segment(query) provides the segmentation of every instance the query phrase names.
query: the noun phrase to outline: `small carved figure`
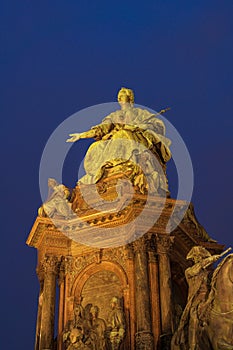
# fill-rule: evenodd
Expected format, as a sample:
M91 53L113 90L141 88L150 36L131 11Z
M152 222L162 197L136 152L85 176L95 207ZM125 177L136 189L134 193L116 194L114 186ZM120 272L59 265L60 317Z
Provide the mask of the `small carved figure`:
M207 299L210 289L210 275L212 272L209 267L229 251L227 250L221 254L212 256L203 246L194 246L187 255L187 259L191 259L194 261L194 265L186 269L185 274L187 282L189 287L187 303L181 318L178 328L173 337L171 350L203 350L199 345L200 337L200 333L201 319L204 312L205 303Z
M83 341L83 335L82 331L78 328L72 328L69 335L70 343L67 349L68 350L75 350L79 349L86 350L90 350L90 349Z
M91 318L91 330L92 336L95 340L95 342L96 350L105 350L106 348L105 334L106 328L106 324L104 319L100 318L99 317L99 310L98 306L92 306L90 310Z
M84 312L83 307L79 304L78 304L74 306L74 317L73 321L69 321L67 326L63 332L63 343L65 344L65 348L68 350L81 349L87 349L83 346L85 345L84 324Z
M169 148L171 141L165 137L165 127L163 121L155 117L167 111L163 109L156 115L144 109L134 107L134 95L132 89L122 88L118 94L118 99L121 109L116 111L105 117L102 123L91 128L91 130L81 133L70 134L71 137L66 142L75 142L83 138L94 138L96 141L89 148L85 157L84 164L86 175L80 181L80 183L96 183L105 176L105 172L110 169L112 174L115 168L118 172L121 167L126 171L132 172L132 167L134 176L132 180L134 184L137 183L143 184L139 166L131 161L133 152L136 151L140 154L146 150L151 150L148 153L148 165L147 170L155 181L155 188L160 184L164 187L165 182L161 173L156 173L162 178L159 182L153 169L153 175L149 165L153 163L153 158L157 159L162 168L165 172L165 164L171 157L171 153ZM147 190L141 186L141 193Z
M111 306L112 310L109 316L108 336L110 341L111 346L111 350L119 350L125 335L126 326L124 313L120 305L120 299L117 297L113 297L111 301Z
M74 318L73 325L74 327L82 329L83 328L84 316L84 312L83 308L80 304L76 304L78 305L75 305L74 310Z
M84 315L83 326L85 337L85 339L88 339L90 337L91 329L91 314L90 312L92 305L93 304L89 303L84 307Z
M56 180L52 178L49 178L48 181L49 193L48 200L39 208L38 213L39 216L47 216L52 218L56 215L59 215L63 217L70 217L73 213L73 212L71 208L71 203L69 203L68 199L70 196L70 192L68 188L62 184L58 184Z

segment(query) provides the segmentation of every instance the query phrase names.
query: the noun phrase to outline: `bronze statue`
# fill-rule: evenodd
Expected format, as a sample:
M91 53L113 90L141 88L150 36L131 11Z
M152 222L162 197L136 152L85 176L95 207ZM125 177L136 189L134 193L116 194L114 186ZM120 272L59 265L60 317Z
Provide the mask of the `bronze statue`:
M202 317L204 338L204 344L211 344L211 349L215 350L226 349L233 349L233 254L230 254L220 263L214 272L211 283L211 289L206 303L205 312Z
M189 287L187 303L180 320L178 328L173 336L171 350L192 350L213 349L208 347L203 332L204 320L204 316L206 313L208 303L207 302L210 290L210 281L212 273L210 266L228 252L231 248L228 249L221 254L212 256L203 246L194 246L187 255L187 259L191 259L194 261L194 265L186 269L185 274L187 282Z
M123 87L118 94L118 99L121 109L114 112L104 118L101 124L93 127L88 131L77 134L71 134L67 142L74 142L82 138L94 138L96 141L88 149L84 162L84 167L86 171L86 175L80 180L80 183L97 183L104 175L106 171L122 171L127 172L128 171L132 174L131 179L134 184L137 184L143 194L148 188L142 175L142 172L138 164L142 165L146 170L154 186L153 191L160 189L167 192L167 182L164 174L165 168L165 163L171 158L170 145L170 140L165 137L165 127L163 122L159 119L155 117L165 112L167 110L162 110L155 115L144 109L134 107L134 95L132 90ZM156 159L160 165L155 167Z

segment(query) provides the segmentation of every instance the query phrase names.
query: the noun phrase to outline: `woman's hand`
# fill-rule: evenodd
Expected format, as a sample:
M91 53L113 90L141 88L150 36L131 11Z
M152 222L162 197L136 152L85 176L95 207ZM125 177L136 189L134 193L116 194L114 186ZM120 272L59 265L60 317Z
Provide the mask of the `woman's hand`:
M73 134L69 134L69 136L72 136L65 141L67 142L74 142L78 141L81 137L81 134L79 133L75 133Z

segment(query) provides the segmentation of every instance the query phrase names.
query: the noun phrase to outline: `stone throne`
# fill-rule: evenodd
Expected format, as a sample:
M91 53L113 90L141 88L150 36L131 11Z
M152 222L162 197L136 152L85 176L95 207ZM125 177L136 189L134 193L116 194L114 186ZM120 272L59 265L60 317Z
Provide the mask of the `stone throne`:
M170 198L166 188L167 179L154 187L148 205L148 189L139 169L132 167L131 159L124 162L118 160L102 167L101 175L95 183L88 181L81 182L72 190L53 182L54 193L41 208L27 240L28 245L37 249L38 257L37 270L40 286L36 331L35 350L51 350L94 349L98 350L119 349L123 350L144 349L170 349L171 337L178 323L187 298L187 287L184 272L189 265L185 257L193 246L200 245L206 248L212 253L220 253L224 247L211 240L196 218L192 204ZM161 157L166 151L156 148L156 155L166 178L166 162ZM171 232L166 229L171 217L179 222ZM179 214L184 208L188 209L180 222ZM127 128L127 133L137 130L142 134L141 128ZM148 180L155 179L154 172L150 170ZM123 127L113 120L111 125L116 125L121 131ZM54 323L59 324L55 340ZM151 116L143 114L145 120L151 121ZM55 312L56 298L58 298L57 312ZM163 176L157 171L157 178ZM131 191L128 180L132 182ZM103 200L99 200L96 191ZM160 138L156 145L161 144Z

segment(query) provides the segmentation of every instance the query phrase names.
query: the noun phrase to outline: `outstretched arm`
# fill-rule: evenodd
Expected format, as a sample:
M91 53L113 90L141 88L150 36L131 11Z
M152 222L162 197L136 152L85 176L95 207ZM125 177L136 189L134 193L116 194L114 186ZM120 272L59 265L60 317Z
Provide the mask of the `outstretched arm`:
M219 259L230 251L233 248L229 248L222 253L217 255L213 255L203 259L202 261L196 263L192 266L186 269L185 272L186 279L192 278L193 277L197 275L204 269L208 268L208 267Z
M203 264L202 268L206 268L207 267L219 259L223 256L227 254L230 250L232 250L231 246L230 248L229 248L220 254L216 255L213 255L208 258L204 259L203 262L205 264Z
M104 120L104 122L91 128L91 129L85 132L81 133L68 134L70 136L72 136L65 141L67 142L75 142L79 140L80 139L89 138L93 138L98 141L98 140L102 139L102 137L111 131L114 126L114 125L111 121L110 117L106 117Z
M86 138L92 138L96 137L96 131L94 128L90 130L82 133L79 133L69 134L69 136L72 136L65 141L67 142L75 142L79 140L79 139Z

